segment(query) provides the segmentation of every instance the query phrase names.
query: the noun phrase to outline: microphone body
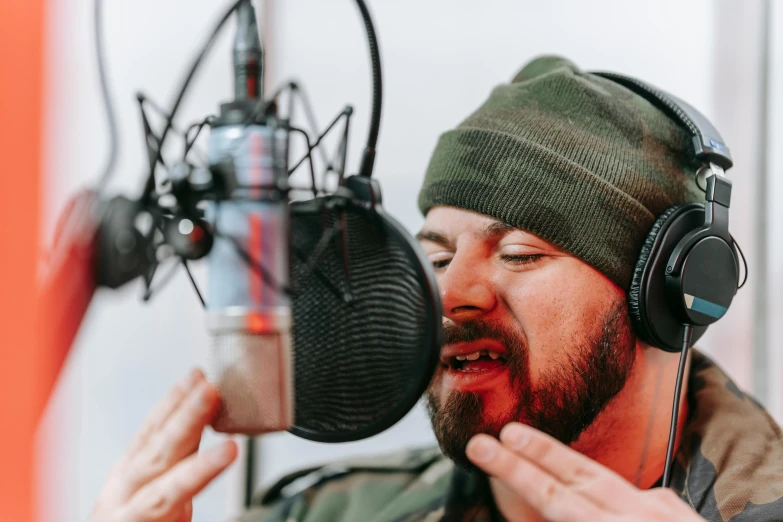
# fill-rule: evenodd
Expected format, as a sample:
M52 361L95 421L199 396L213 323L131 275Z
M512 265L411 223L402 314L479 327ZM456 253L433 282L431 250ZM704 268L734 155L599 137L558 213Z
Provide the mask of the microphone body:
M221 432L258 434L289 429L293 423L292 348L292 315L290 299L286 292L289 282L289 209L285 188L287 181L288 131L271 124L218 123L213 128L209 143L208 158L213 169L221 170L223 179L231 180L224 190L225 199L215 202L209 212L215 232L215 241L209 257L209 269L207 326L211 337L209 373L221 392L222 406L212 427ZM224 120L231 120L231 113L237 111L235 103L224 107Z
M263 105L263 53L254 8L249 0L237 7L237 31L233 47L235 92L234 101L221 105L221 115L212 125L207 154L213 179L220 180L215 200L206 217L212 220L214 241L209 258L209 276L207 306L207 326L211 339L208 373L221 392L222 404L212 426L219 432L258 434L289 429L293 423L292 346L292 309L287 291L290 277L289 255L290 232L287 190L288 131L271 115L259 122L257 109Z

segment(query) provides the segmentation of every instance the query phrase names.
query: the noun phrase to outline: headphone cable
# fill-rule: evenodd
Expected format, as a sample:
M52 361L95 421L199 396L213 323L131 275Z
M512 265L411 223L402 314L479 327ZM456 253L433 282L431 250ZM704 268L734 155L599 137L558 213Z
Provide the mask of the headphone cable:
M669 486L671 470L673 463L673 453L677 432L681 392L683 383L688 350L692 341L693 327L689 324L683 324L683 346L680 358L673 401L672 416L662 483L662 487L667 488Z

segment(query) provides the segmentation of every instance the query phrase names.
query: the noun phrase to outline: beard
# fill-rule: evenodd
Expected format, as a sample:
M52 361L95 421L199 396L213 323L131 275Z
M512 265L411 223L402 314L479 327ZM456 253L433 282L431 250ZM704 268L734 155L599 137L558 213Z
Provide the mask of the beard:
M635 358L635 339L624 301L618 301L607 313L596 329L574 342L573 347L566 351L566 360L554 362L541 372L539 381L534 388L530 378L528 345L523 336L497 322L472 321L444 326L444 345L490 339L500 341L506 349L505 357L512 393L517 399L509 410L490 417L485 411L481 395L475 392L452 391L445 397L439 397L441 372L437 373L426 393L427 404L435 435L444 454L461 467L476 471L475 466L466 458L465 449L468 442L477 433L485 433L497 438L503 426L511 422L521 422L550 435L566 445L572 444L624 386L631 372Z

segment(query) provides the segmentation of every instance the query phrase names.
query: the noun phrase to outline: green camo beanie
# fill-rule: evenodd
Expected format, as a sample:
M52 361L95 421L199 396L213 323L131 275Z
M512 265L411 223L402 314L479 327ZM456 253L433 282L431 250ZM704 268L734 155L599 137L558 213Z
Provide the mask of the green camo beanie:
M442 134L432 156L418 200L420 211L425 214L434 206L451 206L479 212L533 233L591 264L627 292L639 251L656 217L671 205L705 200L694 181L696 164L686 132L646 100L612 81L581 71L569 61L556 57L541 57L526 65L510 83L495 88L486 102L455 129Z

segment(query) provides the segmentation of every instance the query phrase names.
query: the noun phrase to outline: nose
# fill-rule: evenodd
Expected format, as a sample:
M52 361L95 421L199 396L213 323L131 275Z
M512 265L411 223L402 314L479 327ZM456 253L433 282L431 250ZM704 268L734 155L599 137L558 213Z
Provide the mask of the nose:
M438 284L444 317L457 322L462 322L476 319L488 313L495 307L497 299L490 280L488 271L490 267L484 265L475 256L471 257L468 252L464 250L455 254L444 271L438 277Z

